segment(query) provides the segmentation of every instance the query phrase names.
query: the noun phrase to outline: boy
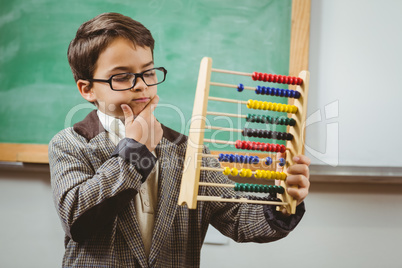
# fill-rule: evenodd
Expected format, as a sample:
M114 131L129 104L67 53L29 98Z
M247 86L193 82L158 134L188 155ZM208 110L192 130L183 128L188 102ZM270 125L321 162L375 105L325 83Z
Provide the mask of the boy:
M155 69L153 55L154 41L149 31L141 24L125 16L115 13L104 13L80 26L68 49L68 59L79 90L83 98L96 105L97 110L93 111L82 121L56 135L49 144L49 156L54 200L66 234L65 241L66 252L63 261L63 267L199 267L201 247L209 224L213 225L224 234L239 242L269 242L285 237L299 222L304 212L303 200L307 195L309 186L308 177L309 158L299 155L296 165L289 168L288 182L299 187L288 191L299 203L296 215L283 215L270 206L209 202L200 202L194 211L177 205L184 160L187 138L159 123L152 114L158 102L157 85L165 80L166 70L160 66ZM202 172L201 179L205 181L231 183L226 176L217 172ZM201 186L200 195L234 195L233 189L205 189ZM220 165L214 159L204 160L203 165L214 166Z

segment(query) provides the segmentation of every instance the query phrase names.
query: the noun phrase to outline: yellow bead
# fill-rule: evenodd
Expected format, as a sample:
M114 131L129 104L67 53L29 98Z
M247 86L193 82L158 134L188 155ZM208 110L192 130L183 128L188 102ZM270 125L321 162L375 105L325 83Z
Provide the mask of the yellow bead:
M276 172L277 180L282 180L282 177L281 172L276 171L278 172Z
M259 101L258 104L258 109L261 109L259 110L263 109L264 103L263 105L263 101Z
M283 112L288 113L289 109L289 105L283 105L284 109L283 107Z
M293 114L297 113L298 109L296 106L292 105L292 113L295 113Z
M273 106L272 111L277 111L278 109L278 104L277 103L273 103Z
M239 172L238 172L237 168L232 168L231 171L231 175L233 176L237 176Z
M242 177L244 177L248 174L247 173L246 169L242 168L240 171L239 175Z
M255 178L262 178L262 174L263 175L261 170L256 170L255 174Z
M230 173L230 168L229 167L225 167L223 171L224 176L225 175L229 175Z
M265 171L265 175L264 178L267 179L271 179L271 172L269 171Z
M262 104L262 105L261 109L264 110L266 110L268 105L268 102L264 101Z
M270 177L274 180L278 179L277 178L277 173L274 171L272 171L271 174L272 177Z
M247 169L247 177L252 177L252 173L251 169Z
M269 101L266 109L267 110L272 110L273 104L270 102Z
M259 101L255 101L254 103L254 107L252 108L256 109L260 109L260 102Z
M253 102L250 98L247 103L247 108L250 109L252 108L252 104Z

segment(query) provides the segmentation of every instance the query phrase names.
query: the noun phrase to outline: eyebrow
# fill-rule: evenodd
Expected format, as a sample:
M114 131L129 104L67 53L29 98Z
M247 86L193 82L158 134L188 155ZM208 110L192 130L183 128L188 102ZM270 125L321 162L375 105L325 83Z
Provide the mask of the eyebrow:
M117 66L113 68L108 71L108 73L111 73L117 71L125 71L125 72L130 70L132 68L125 66ZM150 66L154 64L154 63L152 59L151 61L147 63L142 65L141 68L143 69Z

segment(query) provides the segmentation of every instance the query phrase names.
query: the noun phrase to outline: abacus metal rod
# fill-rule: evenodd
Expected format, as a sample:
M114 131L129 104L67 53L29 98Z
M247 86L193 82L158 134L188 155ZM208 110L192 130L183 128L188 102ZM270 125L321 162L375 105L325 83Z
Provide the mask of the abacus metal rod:
M206 129L219 130L233 132L242 132L242 130L240 129L229 128L225 128L213 126L205 126Z
M216 140L208 139L204 139L204 142L214 143L223 144L235 145L237 143L230 141Z
M197 196L197 201L203 201L222 202L242 203L259 204L272 205L285 206L289 204L285 202L273 201L251 200L250 200L246 198L241 198L237 199L233 198L232 199L219 197L215 196Z
M248 76L252 77L252 74L251 73L247 73L243 72L234 71L219 69L212 68L211 71L214 72L224 73L228 74L232 74L239 75Z
M247 101L244 101L232 99L225 98L215 97L208 96L208 100L211 100L225 102L234 103L247 104Z
M223 116L233 117L242 118L247 118L247 116L245 115L235 114L227 113L215 112L211 111L207 111L206 114L208 115Z
M227 87L232 88L238 88L238 86L237 85L229 84L214 82L210 82L210 85L213 86ZM255 91L256 89L255 87L245 86L244 85L244 89L251 90Z
M211 186L222 187L231 188L235 188L235 185L233 184L227 184L215 183L203 182L199 182L199 186Z

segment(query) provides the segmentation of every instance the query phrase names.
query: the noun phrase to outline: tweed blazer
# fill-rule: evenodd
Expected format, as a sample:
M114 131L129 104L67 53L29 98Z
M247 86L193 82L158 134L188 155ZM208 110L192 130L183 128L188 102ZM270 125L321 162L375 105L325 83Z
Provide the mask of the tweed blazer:
M146 257L134 206L134 198L153 166L153 155L143 146L128 146L124 139L116 146L111 141L99 120L96 111L92 111L84 120L58 133L49 143L49 161L51 173L51 182L55 205L65 232L65 254L62 267L199 267L201 248L210 223L223 234L238 242L270 242L285 237L299 222L304 212L304 204L299 205L296 214L283 219L271 206L210 202L199 202L196 210L190 210L185 206L177 206L187 141L187 137L163 126L163 138L155 149L159 166L158 201L150 255ZM235 195L233 189L218 187L200 187L199 194L206 195ZM202 171L200 181L232 183L226 176L218 172L208 172ZM130 158L133 153L150 164L146 167L141 166ZM203 161L203 165L215 167L220 166L216 160L209 158Z

